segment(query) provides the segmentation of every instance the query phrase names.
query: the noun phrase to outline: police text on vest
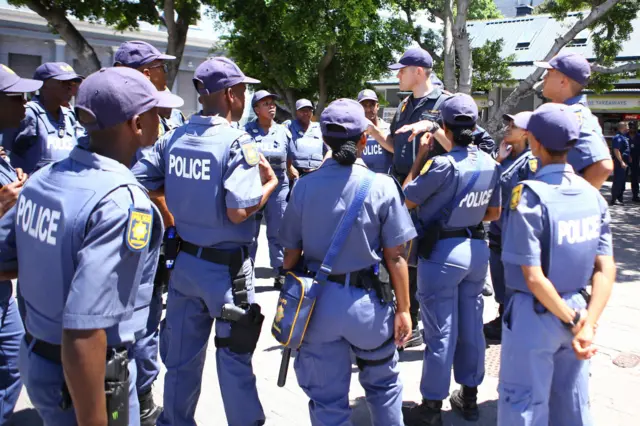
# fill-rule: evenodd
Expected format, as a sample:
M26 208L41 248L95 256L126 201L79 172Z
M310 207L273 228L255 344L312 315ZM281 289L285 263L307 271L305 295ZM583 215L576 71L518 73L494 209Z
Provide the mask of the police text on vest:
M210 180L210 168L211 160L209 159L187 158L170 154L169 159L169 173L186 179L206 180Z
M47 140L47 149L52 150L58 150L69 151L74 148L75 142L73 139L68 137L62 138L55 136L50 136Z
M363 155L379 155L383 153L383 149L380 145L376 143L377 144L367 145L363 151Z
M460 203L458 207L467 207L467 208L484 206L488 204L491 198L493 191L493 189L483 191L471 192L467 193Z
M32 200L20 195L18 203L16 223L21 230L34 238L51 245L56 245L56 233L58 229L58 223L62 212L39 206Z
M581 243L587 241L599 238L600 236L600 216L595 215L586 218L571 220L560 220L558 223L558 245L561 245L565 242L569 244Z

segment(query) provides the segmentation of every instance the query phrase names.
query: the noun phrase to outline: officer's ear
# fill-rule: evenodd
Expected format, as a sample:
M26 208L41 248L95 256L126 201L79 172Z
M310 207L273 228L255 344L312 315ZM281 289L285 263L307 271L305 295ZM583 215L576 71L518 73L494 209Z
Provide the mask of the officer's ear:
M129 125L131 130L136 136L140 137L142 134L142 121L140 115L134 115L129 121Z

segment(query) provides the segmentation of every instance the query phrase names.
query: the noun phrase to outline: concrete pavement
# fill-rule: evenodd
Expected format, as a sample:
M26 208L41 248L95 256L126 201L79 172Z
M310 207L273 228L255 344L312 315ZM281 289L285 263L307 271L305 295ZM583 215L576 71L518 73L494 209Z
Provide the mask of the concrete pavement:
M611 300L601 320L596 340L600 352L592 359L591 380L591 405L596 426L630 426L639 424L640 406L636 392L640 389L640 366L622 368L613 364L632 364L640 354L640 204L632 204L627 190L625 206L616 206L611 209L616 261L618 266L618 277ZM267 425L280 426L310 426L307 408L308 400L297 384L292 365L286 386L282 389L275 386L280 362L280 347L270 334L270 326L276 309L277 293L272 288L264 226L260 238L256 269L258 302L262 305L266 318L254 360L258 389L267 417ZM227 424L217 381L213 340L208 347L209 355L204 369L202 391L196 414L197 423L202 426L219 426ZM497 376L499 369L499 346L490 346L487 351L486 372L485 381L479 390L480 420L476 426L496 425ZM420 401L419 385L422 365L422 348L413 348L401 353L401 377L404 383L404 401ZM370 424L362 387L358 384L357 369L354 364L350 394L354 426L365 426ZM14 426L38 426L42 424L23 390L13 421ZM450 411L450 403L444 401L444 425L472 425ZM496 315L496 306L492 298L485 298L485 323ZM154 388L156 402L162 403L163 371ZM605 184L602 193L609 199L609 184ZM452 379L452 390L458 387Z

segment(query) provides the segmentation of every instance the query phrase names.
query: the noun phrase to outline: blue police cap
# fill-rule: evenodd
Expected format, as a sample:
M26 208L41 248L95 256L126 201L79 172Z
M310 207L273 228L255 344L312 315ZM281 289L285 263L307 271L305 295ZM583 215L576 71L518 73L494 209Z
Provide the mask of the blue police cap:
M476 103L470 95L460 94L455 94L444 101L441 107L441 114L444 122L451 124L475 124L478 118L478 108Z
M252 84L260 83L260 80L254 79L246 76L234 62L228 58L224 57L213 57L208 59L198 66L194 74L193 83L197 90L197 82L204 84L204 93L209 94L214 93L241 83Z
M567 150L570 147L569 142L578 140L580 132L580 124L576 114L567 105L555 103L548 103L542 105L531 115L526 128L542 145L548 149L559 151Z
M376 102L378 102L378 97L375 91L370 89L365 89L358 93L357 100L359 103L366 100L370 100Z
M547 69L555 69L583 86L587 84L591 74L591 68L589 63L582 55L573 52L563 51L554 57L548 62L535 61L534 64L539 67Z
M357 102L351 99L342 98L334 101L322 112L320 119L320 125L323 136L346 139L362 134L368 127L369 121L365 116L364 108ZM331 131L327 127L331 125Z
M27 93L34 92L42 87L43 83L39 81L21 78L11 69L3 64L0 64L0 92L5 93Z
M311 101L303 98L304 99L299 99L296 103L296 111L301 109L304 108L309 108L313 109L313 105Z
M150 44L143 41L128 41L121 44L114 56L114 65L117 64L133 68L137 68L157 60L176 60L175 56L164 54Z
M417 47L415 48L411 48L406 51L401 58L398 63L390 65L388 68L392 70L396 70L410 66L415 66L427 68L432 68L433 64L433 60L430 54L425 50L421 48Z
M84 77L76 73L72 67L68 64L63 62L49 62L41 65L37 68L32 79L43 81L50 79L60 80L61 81L78 80L82 80Z
M529 111L524 111L514 115L508 114L503 114L503 119L509 121L513 122L516 127L526 130L528 123L533 112Z
M253 106L261 100L266 98L271 97L275 99L280 99L280 96L276 94L273 94L266 90L258 90L254 95L252 99L252 106Z

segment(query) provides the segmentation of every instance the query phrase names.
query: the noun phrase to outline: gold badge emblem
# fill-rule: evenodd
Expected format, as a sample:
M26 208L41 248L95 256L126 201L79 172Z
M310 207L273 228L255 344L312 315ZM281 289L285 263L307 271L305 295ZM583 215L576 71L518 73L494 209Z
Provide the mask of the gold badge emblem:
M578 120L579 125L582 126L583 122L583 116L582 111L575 111L575 114Z
M130 250L135 251L141 251L147 246L150 240L152 221L152 215L148 213L133 208L130 210L126 238L126 243Z
M254 166L258 164L260 160L260 156L254 142L249 142L241 145L242 152L245 159L250 166Z
M513 189L510 202L510 209L514 211L517 207L520 201L522 194L522 190L523 184L519 184Z
M532 173L536 173L538 168L538 159L536 158L533 158L529 159L529 168Z
M74 71L74 70L70 65L64 64L59 66L60 70L67 72L73 73Z
M433 162L433 159L431 159L427 161L423 167L420 172L420 175L424 175L429 169Z

